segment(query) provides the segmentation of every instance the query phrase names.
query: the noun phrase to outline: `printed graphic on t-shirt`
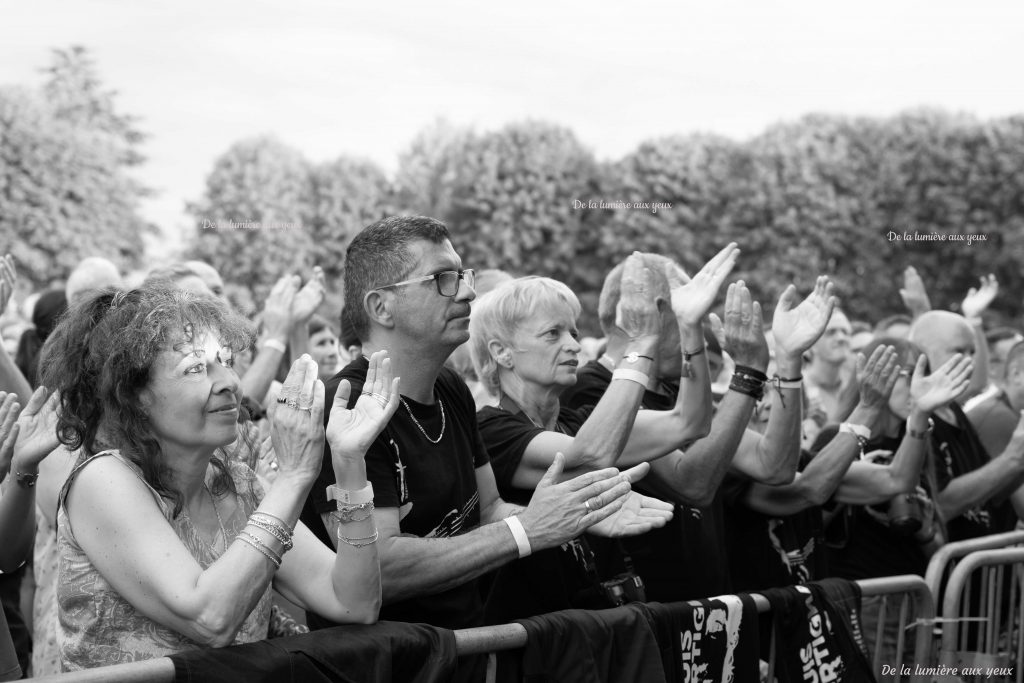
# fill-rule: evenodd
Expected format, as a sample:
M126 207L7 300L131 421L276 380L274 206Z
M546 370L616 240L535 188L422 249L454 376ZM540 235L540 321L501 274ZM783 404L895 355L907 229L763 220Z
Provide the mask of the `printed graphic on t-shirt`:
M468 517L477 505L479 500L479 496L478 492L474 492L472 496L463 506L461 510L453 509L446 514L439 525L425 535L429 538L446 538L455 536L459 534L466 523Z

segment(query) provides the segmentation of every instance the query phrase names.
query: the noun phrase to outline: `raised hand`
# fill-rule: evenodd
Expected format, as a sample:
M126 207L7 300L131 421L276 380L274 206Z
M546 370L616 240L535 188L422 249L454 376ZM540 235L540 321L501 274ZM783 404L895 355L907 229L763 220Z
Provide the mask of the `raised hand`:
M860 396L860 405L869 409L879 411L886 407L894 386L900 374L900 370L895 349L891 346L878 346L866 361L863 354L857 354L856 377L859 382Z
M653 274L644 266L643 257L639 252L635 252L626 259L621 282L621 295L616 310L616 325L632 340L644 337L658 337L661 330L661 321L654 292Z
M964 316L968 318L973 318L978 317L987 309L998 293L999 287L998 282L993 274L980 277L980 287L977 288L971 287L962 302L961 307L961 311Z
M744 282L741 280L728 286L724 312L725 320L724 325L715 314L711 314L712 330L721 327L724 332L724 342L720 338L720 343L737 364L754 368L763 372L767 369L770 353L764 333L762 309L758 302L752 301L750 293Z
M17 278L13 257L9 253L0 259L0 316L4 313L11 297L13 293Z
M708 262L691 278L687 281L675 265L670 263L665 265L665 272L670 288L672 309L680 325L698 326L711 308L725 279L734 267L740 251L735 243L730 243Z
M308 354L304 354L292 364L277 400L279 404L272 417L271 437L278 466L278 478L289 476L299 477L303 481L315 479L321 469L324 439L323 416L325 393L323 382L318 379L317 365Z
M286 340L292 328L292 312L295 298L298 292L299 278L293 275L287 275L280 278L271 289L266 300L262 314L262 324L267 335L282 341Z
M292 301L291 317L292 325L305 324L312 315L323 302L325 294L325 277L322 269L318 266L313 268L313 276L297 293Z
M904 270L903 281L903 287L898 291L906 307L915 318L922 314L931 310L931 306L923 280L913 266L909 266Z
M616 513L624 504L631 489L628 476L613 467L586 473L561 483L556 483L564 468L564 455L559 452L536 488L528 506L519 516L533 548L538 549L553 547L573 538L592 526Z
M17 402L17 397L14 393L0 392L0 483L4 480L11 468L15 445L18 437L19 429L17 422L20 406Z
M791 284L785 289L780 297L773 316L772 331L776 344L776 356L798 357L813 346L825 330L837 302L833 295L834 287L827 276L818 276L814 290L801 302L797 303L796 287Z
M929 413L950 403L968 387L973 370L973 362L971 358L962 354L956 354L928 376L924 371L928 359L923 353L918 359L911 379L910 392L911 398L916 408L925 413Z
M344 380L339 384L331 411L326 434L333 458L344 458L361 459L374 440L386 426L394 414L401 401L399 390L399 378L393 378L390 359L384 349L371 355L364 385L361 394L352 409L347 408L351 390L350 382Z

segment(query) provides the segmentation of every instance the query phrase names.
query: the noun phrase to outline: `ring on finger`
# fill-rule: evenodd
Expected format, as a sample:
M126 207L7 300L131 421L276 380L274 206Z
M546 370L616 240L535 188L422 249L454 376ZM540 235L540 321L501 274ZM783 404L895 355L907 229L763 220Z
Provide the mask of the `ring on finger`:
M588 513L592 512L593 510L591 506L590 500L585 500L584 503L586 509Z
M286 398L282 396L280 396L276 399L278 404L285 404L289 399Z
M288 407L294 409L298 409L298 404L297 400L293 398L288 398L290 399L287 399L286 403Z

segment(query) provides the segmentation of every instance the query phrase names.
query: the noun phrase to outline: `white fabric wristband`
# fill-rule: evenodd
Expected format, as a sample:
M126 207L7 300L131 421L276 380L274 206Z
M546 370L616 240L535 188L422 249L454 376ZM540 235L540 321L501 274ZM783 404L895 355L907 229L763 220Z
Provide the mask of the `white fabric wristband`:
M847 432L852 434L859 439L870 440L871 434L871 430L867 427L862 425L845 422L840 425L839 430L841 432Z
M332 500L336 501L339 510L345 505L357 505L366 503L372 501L374 497L374 493L371 481L366 486L358 490L353 491L339 488L335 485L329 485L326 489L326 497L328 501Z
M612 376L612 380L621 379L636 382L646 389L649 382L649 375L639 371L621 368L619 368L613 371Z
M286 353L287 349L286 345L282 342L276 339L267 339L262 343L262 347L265 348L275 349L283 354Z
M524 527L517 516L511 516L504 519L518 547L519 558L524 558L528 556L532 553L532 548Z

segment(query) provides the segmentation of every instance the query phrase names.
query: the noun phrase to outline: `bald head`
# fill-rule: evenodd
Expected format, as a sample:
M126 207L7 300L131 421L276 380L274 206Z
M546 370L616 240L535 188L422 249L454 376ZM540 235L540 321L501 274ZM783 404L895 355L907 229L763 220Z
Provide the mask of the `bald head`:
M82 260L69 275L65 288L65 296L69 303L91 291L97 290L112 286L119 287L122 283L122 278L116 266L109 260L99 257L90 257Z
M909 339L923 350L927 357L931 368L937 368L958 352L972 357L975 352L975 339L973 328L963 316L949 311L933 310L922 315L915 320L910 330Z

